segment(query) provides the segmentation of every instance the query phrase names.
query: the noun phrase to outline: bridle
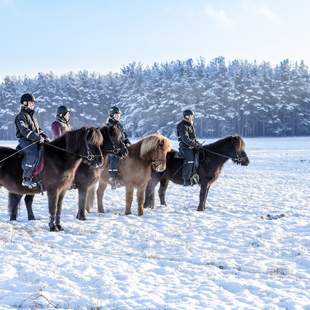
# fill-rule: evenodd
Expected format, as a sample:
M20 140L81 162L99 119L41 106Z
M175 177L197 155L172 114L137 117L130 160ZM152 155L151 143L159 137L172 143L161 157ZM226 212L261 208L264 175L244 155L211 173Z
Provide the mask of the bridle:
M206 152L208 152L215 155L222 157L222 158L231 159L235 162L239 164L241 164L244 159L245 161L246 157L242 156L236 152L236 156L235 157L226 155L221 153L215 152L208 149L202 149Z

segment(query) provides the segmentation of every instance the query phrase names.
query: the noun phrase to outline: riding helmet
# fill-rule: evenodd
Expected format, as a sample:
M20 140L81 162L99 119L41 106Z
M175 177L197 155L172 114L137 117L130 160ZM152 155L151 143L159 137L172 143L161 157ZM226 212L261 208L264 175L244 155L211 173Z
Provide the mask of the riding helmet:
M109 113L112 118L114 114L120 114L121 112L119 108L115 106L112 106L110 109Z
M28 93L26 93L22 95L20 101L21 104L26 105L27 105L28 102L35 102L35 98L32 94Z
M186 118L191 115L194 115L194 112L192 110L188 109L186 110L184 110L183 113L183 117Z
M69 110L66 106L62 105L63 106L59 106L57 109L57 115L65 114L65 113L69 112Z

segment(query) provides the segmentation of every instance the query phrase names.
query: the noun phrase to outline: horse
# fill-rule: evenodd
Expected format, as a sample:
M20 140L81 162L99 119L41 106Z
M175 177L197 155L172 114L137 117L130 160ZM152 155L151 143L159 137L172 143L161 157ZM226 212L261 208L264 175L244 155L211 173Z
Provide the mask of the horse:
M125 214L127 215L131 214L131 209L133 198L133 194L135 187L137 190L138 212L139 216L143 215L144 195L146 186L151 177L151 173L152 169L159 172L166 170L166 155L171 149L171 144L170 140L160 134L156 133L144 138L128 147L128 156L119 160L119 174L121 183L126 186L126 207ZM102 170L100 176L99 186L97 190L97 204L99 213L104 213L104 210L102 201L105 190L109 181L109 173L107 167L108 163L105 161L105 169Z
M99 180L100 176L100 169L93 168L88 165L84 163L81 163L77 170L74 181L75 186L78 190L78 212L76 218L80 220L86 220L86 213L85 211L90 209L91 200L89 193L95 191L95 187ZM104 126L100 128L101 133L104 139L104 144L101 145L101 150L104 157L108 154L111 153L115 154L122 158L126 156L128 152L126 146L122 141L123 135L121 130L118 126L114 125L115 126Z
M60 223L62 204L66 190L70 188L75 175L76 171L82 160L86 161L93 166L98 167L103 165L103 159L100 147L103 141L102 133L97 129L92 127L88 128L83 127L79 129L67 132L63 135L51 142L42 144L42 159L44 166L40 174L40 178L42 186L34 189L25 188L21 185L22 177L22 170L21 166L22 156L13 149L6 147L0 147L0 185L6 188L12 195L9 200L10 204L9 207L11 215L10 220L16 220L18 204L24 194L28 194L32 195L47 190L49 212L50 218L49 225L50 231L61 231L63 228Z
M197 171L199 176L200 190L200 199L197 211L202 211L206 209L206 203L207 197L210 187L218 178L225 163L230 159L235 163L246 167L249 163L249 159L245 151L245 143L241 136L237 135L227 137L205 146L199 151L199 165ZM154 191L156 186L160 181L159 196L161 205L166 205L165 196L169 181L179 185L183 184L182 174L183 158L178 157L178 153L174 150L173 150L167 154L167 169L163 172L153 172L151 179L146 187L144 208L154 208L155 199L154 196Z
M77 169L73 183L74 184L74 188L78 189L78 202L79 210L77 215L77 219L82 220L86 220L85 208L89 209L88 208L89 201L88 200L88 193L90 188L96 185L99 180L100 173L98 168L93 167L86 162L82 162ZM122 141L122 133L120 129L116 126L104 126L99 129L103 137L103 143L100 147L104 158L109 153L117 154L121 157L126 155L127 151L126 147ZM33 213L32 206L34 196L29 194L24 197L28 215L28 220L36 220ZM12 205L13 206L17 206L21 200L21 196L13 193L9 193L9 210L13 209ZM16 214L14 214L12 219L16 219Z

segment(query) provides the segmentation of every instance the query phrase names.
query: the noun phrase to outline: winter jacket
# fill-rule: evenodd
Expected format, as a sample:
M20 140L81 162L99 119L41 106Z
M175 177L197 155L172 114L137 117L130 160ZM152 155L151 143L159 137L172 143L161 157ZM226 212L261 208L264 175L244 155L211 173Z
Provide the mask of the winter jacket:
M53 139L55 139L57 138L66 132L71 130L71 126L70 126L69 122L68 122L64 119L60 117L57 117L55 121L51 124L51 128L53 136Z
M22 107L21 110L15 119L16 133L16 137L19 139L25 139L32 142L39 141L41 136L45 138L47 138L47 136L39 126L37 118L34 110L31 110L26 107Z
M122 132L123 138L122 136L122 141L125 145L129 145L131 144L129 139L121 123L113 118L109 117L107 121L107 125L109 126L113 126L116 125Z
M181 148L190 148L192 149L201 147L201 144L197 141L194 126L189 122L185 120L182 120L177 126L177 135L180 147Z

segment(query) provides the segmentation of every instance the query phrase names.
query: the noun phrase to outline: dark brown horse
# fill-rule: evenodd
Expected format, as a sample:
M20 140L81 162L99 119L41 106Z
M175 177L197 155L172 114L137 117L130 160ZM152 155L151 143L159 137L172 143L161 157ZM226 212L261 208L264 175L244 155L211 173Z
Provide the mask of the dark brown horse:
M205 206L209 189L213 182L217 180L224 164L230 159L235 163L245 166L249 165L249 160L245 151L245 144L243 139L239 136L229 136L214 143L204 146L199 155L199 164L198 173L200 181L200 201L197 210L202 212L205 208ZM176 151L172 151L167 154L167 169L163 172L153 172L152 177L147 186L145 196L145 207L153 208L155 203L154 192L156 186L160 181L159 195L161 204L166 206L165 196L169 181L173 182L180 185L183 184L182 171L183 159L178 157Z
M99 168L93 166L86 162L82 162L79 166L76 172L74 181L73 183L78 190L78 211L77 218L80 220L85 220L86 218L85 209L88 208L89 201L88 197L89 197L88 193L96 184L99 180L100 172ZM99 129L103 137L103 143L100 147L104 158L108 154L112 153L122 157L127 155L127 150L122 140L122 133L120 129L116 126L104 126ZM9 210L14 210L15 212L13 215L11 211L11 218L12 220L16 219L17 213L16 215L17 210L16 206L18 205L21 199L21 195L13 193L9 193ZM27 210L28 216L28 220L35 220L32 208L32 203L35 196L27 194L29 195L25 195L25 202Z
M137 189L138 211L138 215L143 215L144 195L145 189L148 182L150 180L152 168L157 171L164 171L166 168L166 158L167 152L171 150L171 143L167 138L159 134L153 134L128 147L128 152L129 150L128 156L120 160L119 165L119 171L121 182L126 186L126 208L125 215L131 214L131 207L133 199L133 192L135 188ZM98 213L103 213L104 211L102 200L104 193L108 183L109 177L108 169L103 169L101 173L99 185L97 192ZM107 163L105 163L105 168L107 167Z
M78 208L77 219L82 220L86 220L86 208L89 212L89 204L91 203L89 193L95 191L95 187L99 180L100 174L101 169L92 167L84 163L82 163L78 168L75 177L74 183L78 191L79 200L78 203ZM115 125L116 126L103 126L100 130L103 136L104 142L101 146L101 148L104 158L107 154L112 153L122 157L126 156L128 152L126 147L122 141L123 134L119 127Z
M0 185L5 187L9 192L17 195L14 200L15 206L11 205L11 220L16 219L18 204L23 194L28 194L32 195L38 193L42 190L47 191L50 219L49 226L51 231L58 231L63 229L60 223L60 219L62 207L62 202L66 191L71 185L78 167L83 160L88 162L95 167L101 166L103 162L102 153L100 147L103 141L102 133L96 128L84 128L68 132L50 143L43 144L42 157L44 161L44 168L40 176L43 188L33 189L26 188L21 185L22 175L21 162L22 158L20 154L13 155L17 150L5 147L0 147Z

